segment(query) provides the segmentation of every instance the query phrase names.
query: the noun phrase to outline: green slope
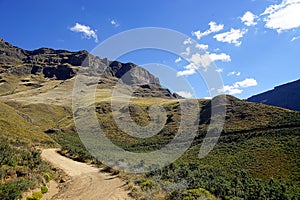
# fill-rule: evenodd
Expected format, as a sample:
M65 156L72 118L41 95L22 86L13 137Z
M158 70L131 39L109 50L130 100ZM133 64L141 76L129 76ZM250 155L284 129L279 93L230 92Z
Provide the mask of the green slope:
M53 140L41 130L41 128L33 124L32 120L29 115L26 114L22 112L18 111L11 107L6 104L0 102L0 128L1 136L2 138L6 138L12 140L17 140L26 142L35 144L33 143L53 144Z

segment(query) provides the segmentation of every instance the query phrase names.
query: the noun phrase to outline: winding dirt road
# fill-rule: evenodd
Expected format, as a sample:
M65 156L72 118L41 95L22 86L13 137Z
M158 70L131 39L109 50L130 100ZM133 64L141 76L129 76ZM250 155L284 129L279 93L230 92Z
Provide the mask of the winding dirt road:
M64 157L57 153L57 149L44 149L42 152L42 158L52 164L54 167L62 169L65 173L71 177L71 181L67 185L67 187L62 190L51 198L53 200L103 200L129 200L133 199L128 196L128 192L124 188L125 182L114 176L99 172L99 169L91 166L84 163L77 162L68 158Z

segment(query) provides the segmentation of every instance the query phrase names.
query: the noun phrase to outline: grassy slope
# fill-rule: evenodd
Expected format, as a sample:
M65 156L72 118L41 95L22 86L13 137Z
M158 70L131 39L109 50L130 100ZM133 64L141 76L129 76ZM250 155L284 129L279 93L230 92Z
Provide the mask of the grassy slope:
M0 102L0 129L1 133L0 138L0 199L9 200L20 199L22 193L30 189L36 188L44 184L52 178L58 177L58 174L55 174L47 164L48 163L43 162L40 156L40 153L35 146L44 147L52 147L57 146L56 142L46 134L43 131L40 127L33 123L33 119L29 115L2 102Z
M201 143L210 115L210 101L201 99L201 122L199 126L199 134L190 149L175 163L178 170L185 167L195 165L199 168L221 171L226 180L230 180L233 176L239 177L236 171L245 171L250 177L267 182L273 179L286 183L299 182L299 151L300 117L299 113L275 107L245 102L229 96L226 104L227 108L226 121L223 133L217 145L209 155L202 160L198 159L198 153ZM43 83L42 87L38 89L34 88L20 89L16 94L2 97L6 104L0 103L0 128L6 137L15 138L20 138L30 141L47 143L54 139L63 147L65 153L78 160L87 161L92 159L81 143L75 131L71 112L70 97L73 82L72 80L63 82L53 81ZM132 98L131 115L136 122L141 125L146 125L148 121L147 109L153 104L159 103L166 108L169 118L167 125L158 135L149 139L137 139L129 136L118 129L112 118L110 111L110 98L111 90L102 84L96 95L96 110L99 121L109 138L124 149L137 152L145 152L158 149L168 143L174 136L180 121L179 109L177 101L153 98ZM50 128L56 128L64 131L52 134L51 138L43 132ZM204 184L199 185L219 196L223 196ZM165 181L176 181L164 174ZM187 187L191 190L198 189L196 185ZM150 174L147 178L152 180L155 176ZM187 190L181 193L190 194ZM141 185L144 181L137 181ZM157 186L161 188L160 182ZM177 175L181 173L177 171Z
M31 143L40 143L49 144L53 143L53 140L47 135L42 131L40 127L35 125L31 123L32 119L26 114L20 111L18 111L11 107L6 104L0 102L0 123L1 137L7 138L9 139L23 141Z
M192 147L176 162L176 168L178 171L174 174L166 175L167 172L156 172L167 181L172 180L176 182L173 178L181 174L180 169L187 171L192 166L196 164L197 168L205 170L210 169L218 171L217 175L213 173L215 177L224 176L224 182L230 184L232 177L239 177L241 172L245 172L250 179L259 180L257 184L266 184L273 179L279 181L283 184L293 184L289 188L288 193L292 195L285 198L291 198L291 196L300 194L299 188L295 189L294 187L299 187L300 170L300 156L299 152L300 130L300 113L280 108L246 102L229 96L226 103L227 110L225 126L221 137L218 143L212 152L206 158L199 160L198 154L205 130L209 121L210 105L210 101L201 101L202 106L201 117L201 123L199 127L199 134L194 142ZM128 150L138 152L145 152L155 150L168 143L173 136L177 129L179 117L176 111L178 106L175 101L166 102L161 100L160 103L166 107L170 116L172 116L170 121L165 127L157 136L146 139L138 139L129 137L124 133L120 132L113 121L112 117L109 113L109 102L102 102L97 105L99 121L109 138L117 144ZM140 124L147 124L147 117L146 110L152 100L148 101L145 99L134 99L133 102L141 107L132 110L131 115L136 122ZM235 196L229 192L222 194L217 192L203 183L201 186L221 197L225 199L224 195ZM158 175L154 173L154 177L151 173L148 177L151 181ZM188 186L191 189L196 189L197 184ZM158 188L165 187L160 182ZM243 198L249 198L248 194L244 194ZM187 181L191 181L191 177L186 177ZM203 178L209 178L204 176L199 181Z

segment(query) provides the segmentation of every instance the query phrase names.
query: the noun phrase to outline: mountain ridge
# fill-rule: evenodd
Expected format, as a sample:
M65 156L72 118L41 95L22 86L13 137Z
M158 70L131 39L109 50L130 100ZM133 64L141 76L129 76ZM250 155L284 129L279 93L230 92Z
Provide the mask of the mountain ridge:
M255 95L252 96L247 99L247 101L252 102L261 103L269 105L281 107L286 108L292 110L300 111L300 106L299 102L300 94L300 79L298 79L298 80L290 82L277 86L274 87L274 89L266 91L262 93Z
M1 74L5 73L17 75L17 76L30 74L35 75L41 75L45 78L60 80L65 80L73 78L78 72L80 67L95 67L100 72L99 75L100 81L111 80L108 82L115 82L120 79L127 85L138 86L137 91L133 94L136 96L140 96L138 95L165 98L182 98L178 94L174 94L169 90L161 86L158 78L145 69L131 62L125 63L117 61L111 61L106 58L102 59L89 53L88 51L84 50L74 52L66 50L56 50L49 48L45 48L45 47L34 50L24 50L0 39L0 83L7 83L8 81L1 77Z

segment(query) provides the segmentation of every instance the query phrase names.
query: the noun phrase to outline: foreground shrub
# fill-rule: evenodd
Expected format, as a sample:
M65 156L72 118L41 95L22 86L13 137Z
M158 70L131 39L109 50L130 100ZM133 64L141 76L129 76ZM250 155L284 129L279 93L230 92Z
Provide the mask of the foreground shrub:
M31 196L27 197L27 200L40 200L41 199L43 195L42 192L34 192Z
M44 194L48 192L48 188L45 186L41 186L41 192Z

